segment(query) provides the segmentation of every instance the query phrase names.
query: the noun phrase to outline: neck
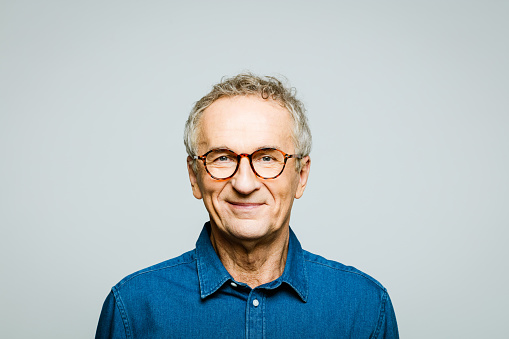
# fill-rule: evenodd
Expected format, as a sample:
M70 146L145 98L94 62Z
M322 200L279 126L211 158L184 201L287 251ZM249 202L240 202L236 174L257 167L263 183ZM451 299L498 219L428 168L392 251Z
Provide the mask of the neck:
M283 273L286 261L288 251L289 235L289 227L287 226L281 229L269 239L261 240L253 240L245 241L229 238L216 229L218 228L211 225L211 231L210 240L219 258L228 272L236 281L245 283L252 288L259 286L272 281L280 277Z

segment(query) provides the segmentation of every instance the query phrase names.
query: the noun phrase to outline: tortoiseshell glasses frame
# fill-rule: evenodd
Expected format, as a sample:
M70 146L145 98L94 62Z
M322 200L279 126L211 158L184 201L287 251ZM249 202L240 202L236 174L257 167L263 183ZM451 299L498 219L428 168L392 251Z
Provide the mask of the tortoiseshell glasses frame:
M212 178L219 181L224 181L233 177L237 172L242 158L245 157L249 159L250 167L256 176L262 179L275 179L282 174L286 166L287 160L291 158L302 159L302 156L295 154L288 154L276 148L262 148L257 150L250 154L244 153L238 154L231 150L226 148L222 148L218 149L213 149L200 156L194 156L194 160L202 160L206 171L210 176ZM208 161L219 161L220 158L226 160L225 162L230 161L228 165L219 170L229 173L234 165L235 167L232 173L224 177L221 177L213 175L207 166L207 158L212 155L213 158ZM264 176L258 173L253 162L253 155L256 159L257 155L261 156L260 159L269 170L269 172L278 173L271 176ZM274 159L272 160L267 156L271 153L274 154L279 159ZM263 167L258 169L258 170L263 172ZM214 154L218 155L215 159ZM269 158L267 162L265 158ZM231 162L235 160L235 164Z

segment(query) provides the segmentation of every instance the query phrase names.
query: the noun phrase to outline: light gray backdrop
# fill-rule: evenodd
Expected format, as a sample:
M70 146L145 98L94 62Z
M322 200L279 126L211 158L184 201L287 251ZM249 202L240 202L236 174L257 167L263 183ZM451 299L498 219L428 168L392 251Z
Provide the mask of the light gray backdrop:
M112 285L131 272L191 250L207 216L201 202L190 195L181 130L191 106L223 76L247 70L262 74L284 74L307 106L314 137L311 178L305 196L295 204L291 223L306 249L356 267L372 275L390 290L403 338L507 338L509 276L507 272L509 211L508 153L509 5L507 1L250 1L90 1L0 1L0 261L1 265L0 336L4 338L88 338L93 337L102 303Z

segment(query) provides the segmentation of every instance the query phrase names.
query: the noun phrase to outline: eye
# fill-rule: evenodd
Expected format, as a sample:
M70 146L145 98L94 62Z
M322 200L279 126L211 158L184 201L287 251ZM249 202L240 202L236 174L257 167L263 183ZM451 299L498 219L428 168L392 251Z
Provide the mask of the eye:
M260 159L264 162L269 162L274 160L274 158L270 156L266 155L265 155Z
M212 164L213 163L218 165L221 164L226 164L235 163L236 161L236 156L227 152L221 151L216 151L218 152L213 152L208 155L207 159L208 163Z

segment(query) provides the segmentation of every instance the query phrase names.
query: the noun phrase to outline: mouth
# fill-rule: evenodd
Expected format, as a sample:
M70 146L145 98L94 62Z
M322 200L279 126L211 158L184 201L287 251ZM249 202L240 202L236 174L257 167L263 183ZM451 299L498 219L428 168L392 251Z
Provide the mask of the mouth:
M235 202L228 202L229 205L233 208L237 210L242 210L247 211L255 209L265 204L261 203L253 203Z

